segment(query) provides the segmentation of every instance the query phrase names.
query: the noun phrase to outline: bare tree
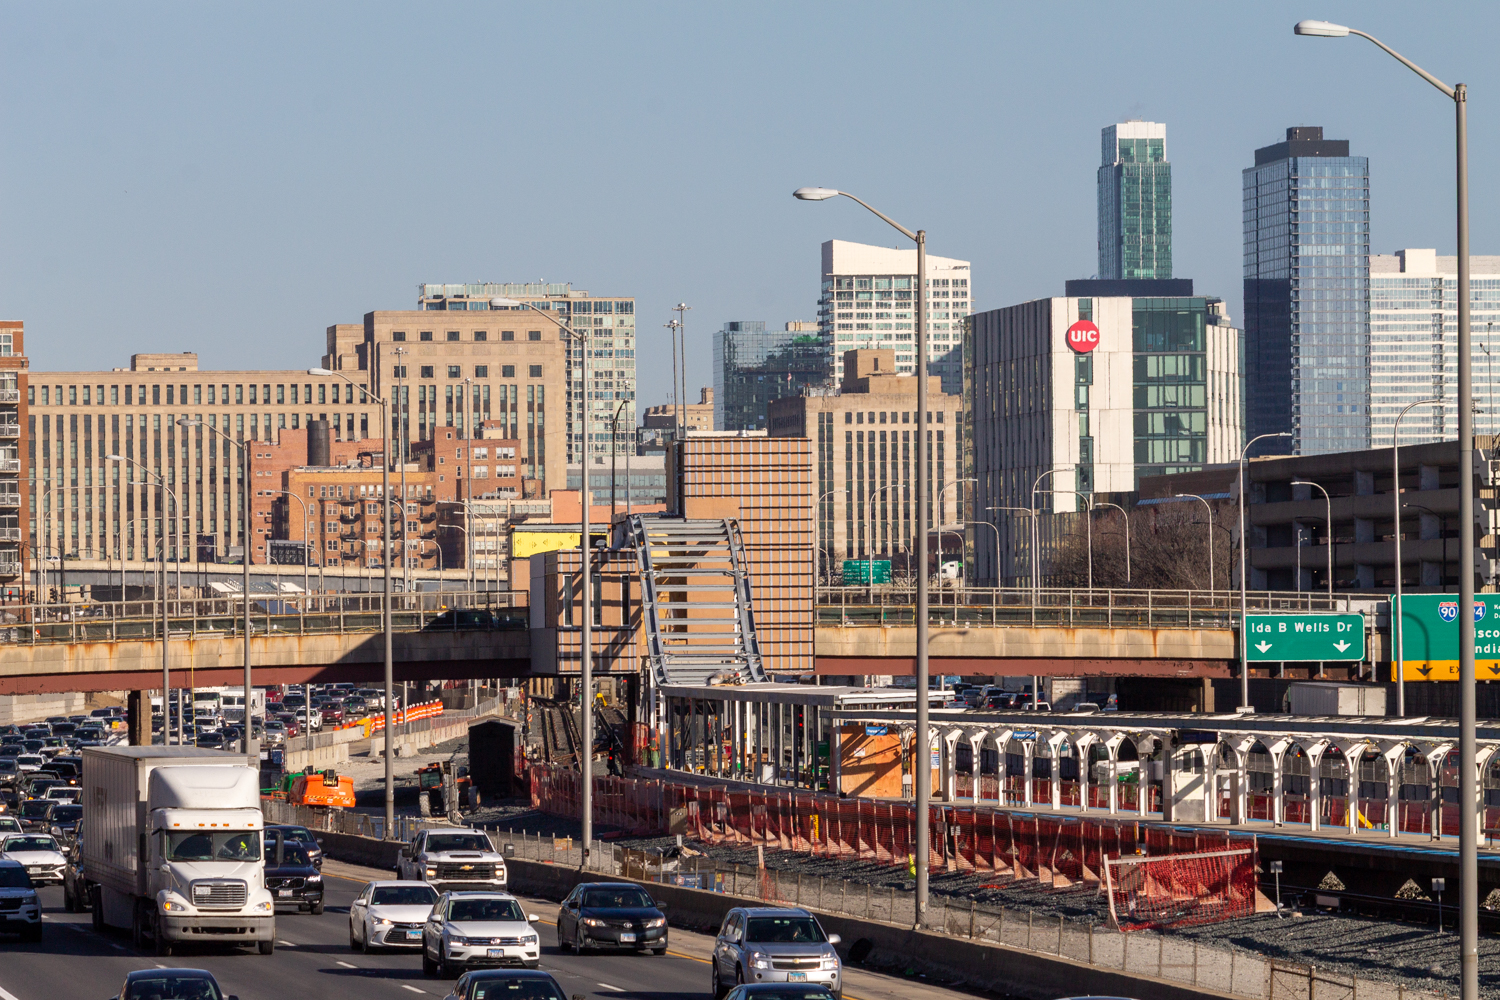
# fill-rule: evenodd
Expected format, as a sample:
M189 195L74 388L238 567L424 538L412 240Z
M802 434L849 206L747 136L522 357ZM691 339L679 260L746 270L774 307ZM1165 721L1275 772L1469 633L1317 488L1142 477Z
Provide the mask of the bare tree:
M1209 557L1210 530L1213 538L1213 585L1221 590L1230 588L1232 541L1227 529L1233 516L1214 504L1213 528L1209 527L1202 504L1189 501L1132 508L1129 514L1129 574L1127 579L1124 529L1117 511L1095 512L1092 530L1093 583L1096 587L1146 589L1208 589L1210 584ZM1083 514L1074 515L1071 533L1059 543L1045 568L1046 585L1078 587L1086 585L1089 577L1089 537Z

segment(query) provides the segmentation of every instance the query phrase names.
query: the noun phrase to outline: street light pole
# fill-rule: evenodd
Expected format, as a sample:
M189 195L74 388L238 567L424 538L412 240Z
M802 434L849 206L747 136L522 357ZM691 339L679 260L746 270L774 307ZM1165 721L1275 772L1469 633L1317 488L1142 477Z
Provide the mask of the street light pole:
M1303 485L1315 488L1322 492L1325 498L1328 555L1327 556L1327 591L1331 610L1333 597L1334 559L1334 528L1331 517L1331 502L1327 490L1320 485L1309 481L1294 480L1289 484L1294 486Z
M1399 430L1401 421L1411 409L1423 405L1441 404L1442 400L1429 399L1413 402L1402 409L1396 418L1393 430L1393 526L1395 582L1391 620L1392 626L1394 653L1393 659L1397 686L1397 717L1404 718L1406 714L1404 678L1404 656L1402 611L1403 607L1403 576L1400 479L1399 466Z
M1246 520L1246 463L1249 450L1258 442L1265 439L1293 437L1290 432L1276 432L1259 435L1247 442L1241 450L1239 458L1239 482L1238 497L1240 564L1240 663L1241 697L1237 712L1248 713L1253 711L1249 694L1248 635L1246 628L1248 617L1247 586L1247 560L1248 540Z
M393 755L392 740L395 732L393 703L394 697L391 598L392 585L391 544L392 540L390 475L392 456L390 406L387 399L376 396L367 388L338 371L320 368L308 369L308 375L320 377L336 377L359 389L367 399L381 406L384 443L382 461L383 540L382 563L384 570L382 617L384 664L384 740L385 820L382 832L384 839L391 839L395 820ZM364 562L368 563L367 550Z
M580 456L581 475L580 490L581 526L580 536L582 616L581 639L580 694L582 722L580 821L580 836L583 866L587 866L592 844L593 766L594 743L592 618L593 613L592 558L589 482L591 433L590 390L590 356L591 346L589 333L575 331L572 326L529 302L500 297L490 299L491 307L497 309L529 309L558 327L561 332L581 347L581 420L584 430L583 449Z
M800 200L820 201L839 196L849 197L915 242L917 250L915 353L914 373L917 379L914 505L916 512L916 561L918 565L916 600L916 648L915 652L916 732L914 783L916 817L915 846L915 925L920 928L925 920L928 898L928 869L930 826L929 810L931 783L928 684L929 675L928 614L929 599L927 521L928 473L927 469L928 383L926 260L926 233L924 229L913 232L851 194L827 188L798 188L793 195Z
M1459 615L1460 761L1460 908L1461 1000L1477 1000L1479 992L1478 963L1478 877L1477 866L1478 806L1475 665L1475 630L1472 616L1466 611L1473 606L1475 533L1472 484L1474 464L1470 277L1467 88L1463 83L1450 87L1370 35L1344 26L1320 21L1302 21L1294 29L1297 34L1336 38L1353 34L1370 41L1408 67L1454 102L1455 114L1458 301L1458 392L1460 495L1460 608L1466 610Z
M1130 526L1127 512L1119 505L1095 500L1094 507L1111 507L1121 512L1124 529L1122 534L1125 540L1126 584L1129 584L1131 575L1130 560L1130 539L1129 534Z
M867 514L866 524L868 568L867 583L870 593L873 597L874 576L873 571L873 559L876 542L875 522L873 520L873 508L876 497L884 491L901 487L903 483L894 483L872 490L866 500Z
M1022 513L1035 518L1035 511L1028 507L1000 506L990 506L985 509L992 511L1004 511ZM996 580L997 590L1002 584L1002 578L999 561L998 536L997 528L997 549ZM1034 547L1030 552L1030 562L1034 562L1035 552ZM1033 592L1033 605L1035 601Z
M821 514L823 501L834 495L848 493L844 488L825 493L819 498L817 510L818 514L817 522L814 527L814 549L813 556L815 604L816 602L816 589L820 582L819 568L821 553L821 540L820 536Z
M1196 499L1203 503L1207 512L1208 536L1209 582L1210 600L1215 589L1214 584L1215 580L1213 558L1213 514L1211 505L1202 496L1194 494L1175 494L1176 499Z
M1032 574L1033 606L1037 605L1040 582L1040 574L1038 561L1036 557L1040 542L1039 520L1036 499L1039 492L1038 488L1042 479L1063 470L1058 468L1044 470L1035 478L1030 494L1030 499L1032 515Z

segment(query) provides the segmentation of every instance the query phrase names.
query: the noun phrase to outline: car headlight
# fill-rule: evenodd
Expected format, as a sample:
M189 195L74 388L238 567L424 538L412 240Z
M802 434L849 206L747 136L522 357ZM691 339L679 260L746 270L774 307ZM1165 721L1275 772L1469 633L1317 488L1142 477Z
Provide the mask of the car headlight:
M274 909L274 905L272 901L269 900L256 904L255 910L265 912L272 912Z
M448 942L453 945L466 946L469 944L469 939L463 936L455 935L450 935L448 938Z
M539 936L535 934L522 936L520 939L521 945L537 945L539 942Z
M822 964L823 970L836 970L839 966L839 961L836 954L823 955Z
M429 867L425 869L425 875L430 878L436 876L436 869Z
M644 923L644 928L652 929L665 926L666 922L665 917L659 917L648 920Z
M752 952L750 956L752 967L756 969L769 969L771 965L768 959L757 952Z
M168 899L162 902L162 910L166 912L185 912L187 908L186 904L170 899Z
M306 883L321 883L322 879L321 875L313 875L306 878Z
M606 926L606 921L595 918L582 918L581 923L586 926L591 927L601 928Z
M389 926L393 923L390 919L384 918L380 918L374 921L376 926Z

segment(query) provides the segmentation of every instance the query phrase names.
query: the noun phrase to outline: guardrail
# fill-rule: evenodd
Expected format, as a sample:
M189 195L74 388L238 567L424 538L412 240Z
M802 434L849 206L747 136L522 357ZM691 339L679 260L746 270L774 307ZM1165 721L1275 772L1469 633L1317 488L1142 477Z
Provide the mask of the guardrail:
M1012 626L1201 628L1233 629L1239 620L1239 591L1143 590L1093 588L969 588L932 591L928 622L935 625L989 627ZM874 586L820 588L815 611L817 625L848 627L911 626L915 624L915 594L909 587ZM1381 597L1356 594L1328 596L1306 592L1247 592L1246 599L1250 611L1350 612L1367 609Z
M10 605L0 610L0 642L27 645L161 639L163 626L161 601L129 601L93 604L83 609L74 604ZM251 635L303 635L382 632L382 594L251 596ZM495 630L524 630L529 623L524 591L435 591L392 594L392 629L401 632L442 631L464 632L488 629L486 625L452 619L437 621L445 612L456 609L490 611L496 618ZM170 638L190 638L205 635L242 635L244 601L237 597L202 599L185 597L181 599L168 598L166 627Z

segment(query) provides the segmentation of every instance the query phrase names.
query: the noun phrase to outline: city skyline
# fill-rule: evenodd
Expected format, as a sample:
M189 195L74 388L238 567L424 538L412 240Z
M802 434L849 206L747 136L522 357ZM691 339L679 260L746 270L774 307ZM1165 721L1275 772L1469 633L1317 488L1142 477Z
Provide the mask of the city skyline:
M899 40L862 22L848 51L829 53L774 10L601 12L583 48L584 73L557 75L541 53L519 52L492 67L479 36L450 39L436 27L333 9L303 12L293 33L258 12L200 10L173 18L99 10L42 12L17 6L7 65L13 88L30 95L4 112L14 150L0 177L19 197L7 206L6 315L27 322L34 365L56 371L118 339L144 351L199 350L207 368L295 367L306 335L365 311L409 308L412 281L568 279L577 287L634 294L644 352L664 351L671 304L689 302L688 384L711 383L711 332L736 316L802 317L816 294L805 267L810 248L829 239L893 246L882 222L841 208L795 206L789 190L811 182L846 188L928 235L931 253L972 261L984 277L975 310L1060 292L1063 279L1095 273L1097 129L1139 116L1172 130L1174 270L1226 294L1230 315L1245 315L1235 289L1239 268L1239 171L1249 154L1291 123L1318 122L1372 159L1372 253L1419 245L1452 254L1450 121L1446 108L1396 76L1375 72L1368 52L1296 41L1289 28L1307 9L1278 3L1240 11L1165 5L1160 13L1185 44L1214 44L1217 73L1207 79L1182 67L1122 79L1102 55L1160 42L1153 26L1105 9L1056 33L1062 14L1044 9L965 7L966 37L923 23ZM342 153L411 129L421 112L468 93L526 107L567 107L570 120L612 124L613 147L597 157L527 157L517 128L470 128L440 156L424 143L365 158ZM1322 15L1353 22L1473 90L1474 162L1493 156L1496 107L1476 97L1500 86L1481 43L1495 12L1474 6L1478 30L1455 38L1408 8L1338 4ZM678 83L704 67L711 37L737 54L776 51L788 70L754 89L725 78L692 92ZM930 148L892 148L875 126L893 116L929 120L964 151L935 160ZM916 87L852 72L900 45L938 67ZM1477 184L1473 208L1476 249L1494 245L1498 196ZM999 70L978 71L981 37L1028 38ZM810 93L846 103L854 125L833 141ZM670 375L657 366L641 372L640 403L665 402ZM209 322L180 308L208 292L217 302L258 307L222 310ZM542 12L515 12L513 30L551 30ZM434 213L437 191L466 204L459 213ZM480 187L529 193L527 198L476 199ZM708 152L729 143L737 154L706 169ZM614 46L633 52L630 72L618 73ZM997 155L1024 133L1024 155ZM786 148L810 150L789 166ZM608 232L631 233L631 251Z

